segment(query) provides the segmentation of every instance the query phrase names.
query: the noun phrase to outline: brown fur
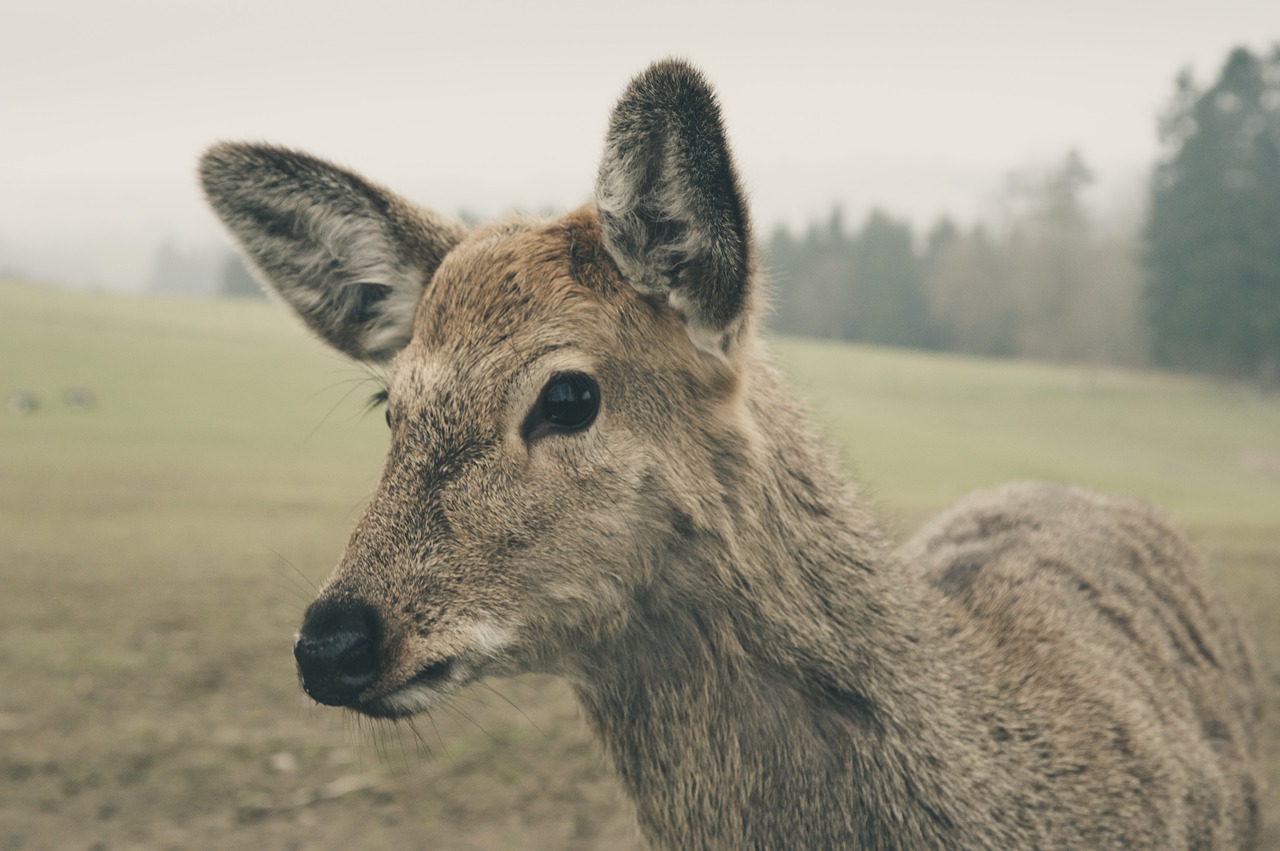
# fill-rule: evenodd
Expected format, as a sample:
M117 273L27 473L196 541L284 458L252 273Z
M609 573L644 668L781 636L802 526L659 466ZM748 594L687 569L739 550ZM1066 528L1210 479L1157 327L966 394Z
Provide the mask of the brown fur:
M1254 659L1234 617L1204 583L1201 562L1179 533L1149 507L1057 485L1021 484L969 497L894 552L775 372L753 329L748 222L719 128L680 119L715 102L696 73L675 62L648 71L621 102L601 175L618 207L603 221L593 205L548 222L515 220L462 236L440 225L441 246L412 252L443 259L430 271L390 373L391 444L383 476L336 570L304 622L298 659L323 668L305 684L325 701L388 717L418 712L478 677L542 670L567 677L636 804L642 831L654 848L1243 848L1257 841L1257 699ZM600 411L589 428L531 439L521 430L548 382L566 371L591 375L600 387ZM226 167L225 146L205 160L206 190L225 207L228 186L261 180L258 171ZM317 254L306 218L334 201L327 196L300 204L299 251ZM702 170L683 161L714 142L723 156ZM311 325L337 345L355 337L326 318ZM702 143L662 143L668 125ZM645 282L627 280L621 267L645 267ZM627 242L609 221L627 217ZM706 287L688 269L714 270ZM348 689L347 668L364 678Z

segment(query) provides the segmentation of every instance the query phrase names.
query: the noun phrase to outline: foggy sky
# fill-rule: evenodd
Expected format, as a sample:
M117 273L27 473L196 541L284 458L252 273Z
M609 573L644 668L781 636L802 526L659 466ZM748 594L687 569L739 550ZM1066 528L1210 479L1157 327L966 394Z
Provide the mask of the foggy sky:
M680 55L700 66L718 87L733 144L762 228L822 216L837 202L857 218L873 203L924 224L943 212L972 217L1010 169L1055 161L1074 146L1101 175L1105 191L1135 191L1156 154L1155 116L1170 96L1176 72L1190 65L1202 80L1215 75L1231 46L1267 48L1280 37L1280 15L1273 0L1042 3L1014 0L827 2L608 3L588 0L506 3L367 0L358 4L259 0L47 0L41 4L6 2L0 10L0 258L49 253L72 241L105 255L169 237L190 241L214 238L215 228L194 187L194 159L217 139L262 139L298 147L338 160L438 210L492 215L513 207L573 206L588 199L609 108L629 78L655 58Z

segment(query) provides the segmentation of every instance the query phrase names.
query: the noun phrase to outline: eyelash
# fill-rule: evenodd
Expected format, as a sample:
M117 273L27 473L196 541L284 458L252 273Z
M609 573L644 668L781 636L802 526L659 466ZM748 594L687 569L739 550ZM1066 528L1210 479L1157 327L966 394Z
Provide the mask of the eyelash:
M387 406L389 395L389 388L383 387L371 395L366 402L366 412L371 412L381 406ZM385 416L388 427L392 426L389 406L385 408Z

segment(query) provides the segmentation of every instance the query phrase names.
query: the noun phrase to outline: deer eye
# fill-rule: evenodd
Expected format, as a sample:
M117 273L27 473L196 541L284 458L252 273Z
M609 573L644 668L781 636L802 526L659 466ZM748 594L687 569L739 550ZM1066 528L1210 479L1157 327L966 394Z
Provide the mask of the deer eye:
M389 407L387 407L384 412L387 426L390 428L392 427L392 419Z
M600 394L598 386L594 379L582 373L563 373L553 376L544 388L521 429L526 441L557 431L570 432L585 429L594 421L599 409Z

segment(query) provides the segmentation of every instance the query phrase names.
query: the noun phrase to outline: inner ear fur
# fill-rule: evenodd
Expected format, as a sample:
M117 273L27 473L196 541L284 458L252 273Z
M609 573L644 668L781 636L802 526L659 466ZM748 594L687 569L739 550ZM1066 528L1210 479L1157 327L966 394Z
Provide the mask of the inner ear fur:
M420 208L352 172L315 157L289 149L263 144L223 143L209 148L200 161L200 177L207 199L242 250L260 279L281 296L314 332L336 348L361 361L384 361L395 355L411 338L414 311L422 291L447 253L462 239L463 229L451 220Z

